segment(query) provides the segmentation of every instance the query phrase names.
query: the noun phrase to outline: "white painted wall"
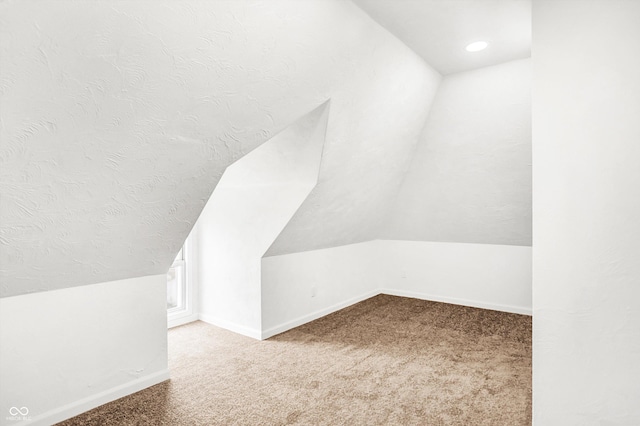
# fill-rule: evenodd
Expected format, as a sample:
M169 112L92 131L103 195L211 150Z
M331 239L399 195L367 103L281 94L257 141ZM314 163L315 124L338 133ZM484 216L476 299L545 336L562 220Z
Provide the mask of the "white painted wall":
M374 240L369 242L326 249L262 258L262 338L266 338L322 316L364 299L381 293L531 315L531 248L519 246L411 241Z
M372 239L403 176L440 76L419 57L350 2L338 0L206 1L170 1L84 2L61 0L52 2L1 2L0 87L2 91L0 165L0 297L166 272L226 167L286 127L304 112L332 98L332 117L319 184L274 246L274 254L345 244Z
M10 407L28 407L29 425L49 425L120 397L168 379L167 361L166 304L166 275L162 274L0 299L0 425L19 424L9 414Z
M378 261L378 245L375 240L363 243L285 255L264 257L262 261L262 339L295 327L377 294L382 281L380 265Z
M623 0L561 1L537 0L533 7L534 37L533 85L534 183L534 237L533 241L534 311L533 409L535 425L640 425L640 198L640 56L637 43L640 38L640 2Z
M437 93L412 161L388 221L379 236L386 239L531 246L531 59L524 59L444 77Z
M483 308L532 315L531 266L531 248L522 246L411 241L391 241L379 240L385 279L381 289L383 293Z
M200 266L199 284L200 288L200 319L256 337L261 335L261 296L264 290L261 285L260 260L316 184L319 170L329 114L328 103L324 103L300 119L227 169L207 204L198 222L199 244L198 262Z

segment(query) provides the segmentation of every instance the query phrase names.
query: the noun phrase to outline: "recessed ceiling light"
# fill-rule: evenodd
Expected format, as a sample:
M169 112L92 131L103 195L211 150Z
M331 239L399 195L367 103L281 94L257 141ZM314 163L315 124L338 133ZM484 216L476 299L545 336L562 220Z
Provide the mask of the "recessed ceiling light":
M488 46L488 43L483 41L477 41L479 42L474 42L466 46L466 50L470 52L475 52L480 51L484 49Z

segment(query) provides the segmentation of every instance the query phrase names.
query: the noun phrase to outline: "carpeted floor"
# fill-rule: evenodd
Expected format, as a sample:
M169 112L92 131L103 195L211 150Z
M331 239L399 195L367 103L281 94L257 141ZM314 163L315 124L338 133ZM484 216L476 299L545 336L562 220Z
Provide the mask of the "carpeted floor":
M169 331L169 363L172 379L68 420L60 425L439 425L531 425L531 317L406 298L380 295L262 342L252 340L201 322L192 323Z

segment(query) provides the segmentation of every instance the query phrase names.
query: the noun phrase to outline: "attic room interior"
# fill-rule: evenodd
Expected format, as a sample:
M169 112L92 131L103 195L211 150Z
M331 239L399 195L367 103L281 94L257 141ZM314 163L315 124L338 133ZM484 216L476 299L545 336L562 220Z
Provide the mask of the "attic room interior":
M407 425L640 425L640 196L640 0L104 0L4 0L0 10L0 425L259 425L292 424Z

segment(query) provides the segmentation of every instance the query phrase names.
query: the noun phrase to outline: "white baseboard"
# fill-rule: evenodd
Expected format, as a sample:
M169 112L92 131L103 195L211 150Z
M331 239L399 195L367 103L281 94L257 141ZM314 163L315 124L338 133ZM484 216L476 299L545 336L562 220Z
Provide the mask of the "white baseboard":
M532 316L532 308L498 304L472 300L455 298L416 292L387 288L382 288L379 293L396 296L407 297L431 301L447 303L478 308Z
M137 379L72 403L44 413L15 424L23 426L48 426L68 419L83 413L97 407L165 381L170 378L169 371L170 370L166 369Z
M192 314L175 318L169 318L168 321L168 329L169 329L183 325L192 322L199 320L199 314L195 313L197 314Z
M263 340L310 322L354 304L375 296L379 294L384 294L403 297L407 297L472 307L526 315L532 316L532 312L531 308L497 304L471 300L447 297L395 289L384 288L370 291L364 294L330 306L295 319L270 328L261 332L257 329L253 329L233 323L205 314L199 314L199 319L209 324L258 340Z
M383 288L370 291L364 294L330 306L268 329L263 331L257 330L219 319L207 314L196 314L181 318L169 326L176 326L199 319L205 322L257 340L263 340L340 310L349 306L380 294L414 298L506 312L532 316L532 308L512 306L429 294L389 288ZM65 420L102 405L120 398L134 393L169 379L169 370L165 370L143 377L42 414L15 424L26 426L42 426L54 424Z
M373 290L361 295L330 306L276 326L263 331L261 337L263 340L294 328L332 313L359 302L380 294L379 290Z
M260 330L251 328L214 317L214 316L207 314L200 313L198 316L200 320L206 323L240 334L257 340L261 340L261 334Z

